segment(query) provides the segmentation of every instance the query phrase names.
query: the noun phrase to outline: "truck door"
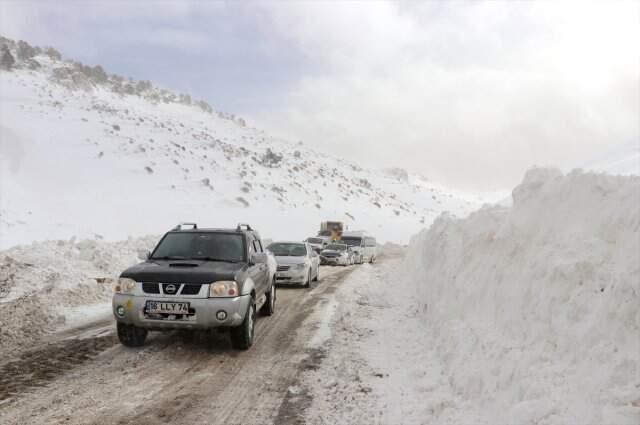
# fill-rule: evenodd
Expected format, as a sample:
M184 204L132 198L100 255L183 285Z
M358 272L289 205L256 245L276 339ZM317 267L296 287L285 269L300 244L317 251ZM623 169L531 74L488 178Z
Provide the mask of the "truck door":
M257 263L250 267L249 273L252 280L254 281L256 294L256 301L260 304L263 302L262 297L266 294L268 283L268 265L265 263ZM250 257L257 253L263 253L263 251L260 242L252 236L248 238Z

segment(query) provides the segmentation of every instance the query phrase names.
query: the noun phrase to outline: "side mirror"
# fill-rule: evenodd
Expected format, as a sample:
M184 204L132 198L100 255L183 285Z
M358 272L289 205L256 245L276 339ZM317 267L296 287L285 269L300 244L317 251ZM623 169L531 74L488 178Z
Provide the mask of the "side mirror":
M144 261L149 259L151 255L151 251L139 250L137 252L137 258Z

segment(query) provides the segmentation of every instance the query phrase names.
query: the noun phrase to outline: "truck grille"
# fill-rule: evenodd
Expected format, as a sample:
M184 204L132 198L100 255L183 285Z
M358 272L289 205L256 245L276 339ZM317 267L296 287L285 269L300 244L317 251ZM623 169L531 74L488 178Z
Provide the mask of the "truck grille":
M182 295L195 295L199 293L201 288L201 284L185 284L182 289L183 290L179 293Z
M169 283L152 283L146 282L142 284L142 289L144 293L151 294L160 294L160 285L162 285L162 292L166 295L195 295L199 294L202 284L191 284Z
M160 292L159 287L157 283L142 283L142 286L143 292L153 294L159 294Z
M277 267L277 271L286 271L290 269L290 266L286 265L280 265L278 266Z

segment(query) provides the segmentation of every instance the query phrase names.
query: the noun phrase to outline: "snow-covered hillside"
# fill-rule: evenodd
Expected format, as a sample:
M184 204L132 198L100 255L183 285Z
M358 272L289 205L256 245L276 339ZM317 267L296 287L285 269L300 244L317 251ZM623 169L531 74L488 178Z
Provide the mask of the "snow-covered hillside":
M425 324L424 329L441 377L438 398L444 394L452 401L439 412L436 422L453 423L638 424L640 418L640 178L576 172L565 175L550 169L532 169L514 191L512 207L487 207L461 220L444 215L411 240L404 266L409 271L405 284L414 289ZM404 359L410 363L419 359Z
M131 235L158 234L181 221L193 221L212 226L234 226L238 222L249 222L270 237L296 239L314 235L321 220L342 219L350 229L367 229L383 240L405 241L445 210L463 216L488 200L453 192L405 172L367 169L325 153L318 147L272 137L259 129L248 127L243 119L214 111L206 103L191 101L190 97L155 88L151 83L127 80L81 64L61 61L56 51L28 49L3 38L16 62L0 71L0 249L34 240L81 238L121 239Z
M581 167L591 171L602 172L614 175L640 175L640 140L632 142L624 143L616 145L611 148L600 158L588 162Z

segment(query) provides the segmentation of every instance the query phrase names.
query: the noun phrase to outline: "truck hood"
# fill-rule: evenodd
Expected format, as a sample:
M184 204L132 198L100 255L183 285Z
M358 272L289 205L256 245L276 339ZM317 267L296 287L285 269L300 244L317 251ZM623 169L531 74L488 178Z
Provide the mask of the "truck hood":
M139 282L187 283L209 283L220 280L233 280L239 272L243 270L247 267L246 263L231 263L210 261L194 260L183 260L175 261L153 260L144 262L129 268L122 272L121 277L130 278Z

